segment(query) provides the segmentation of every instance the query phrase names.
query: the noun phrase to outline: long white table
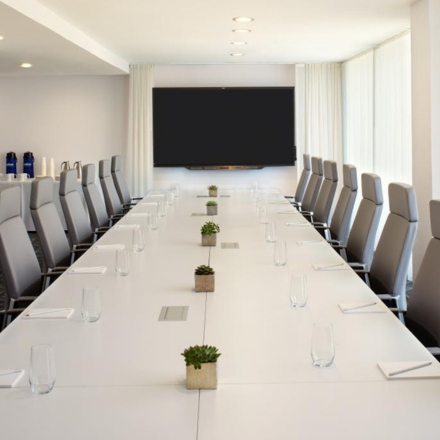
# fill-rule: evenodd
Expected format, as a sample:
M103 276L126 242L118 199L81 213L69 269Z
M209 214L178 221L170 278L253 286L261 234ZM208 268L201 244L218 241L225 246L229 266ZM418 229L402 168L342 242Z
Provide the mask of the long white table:
M147 232L147 244L143 253L133 253L131 271L128 277L117 277L114 271L114 251L89 251L77 262L77 266L108 266L105 275L62 275L31 307L71 307L76 310L69 320L25 320L18 317L0 336L0 368L26 368L26 373L16 388L0 391L0 421L7 438L60 439L89 438L222 439L354 438L358 439L437 438L436 422L440 380L411 380L387 381L377 366L377 362L433 360L432 356L383 305L383 314L341 314L338 303L368 302L376 299L374 294L345 264L336 270L316 271L311 264L336 264L344 261L325 243L299 245L298 241L319 239L319 234L310 226L286 226L286 223L305 222L289 205L270 203L283 200L278 193L266 193L271 218L277 222L279 236L288 242L289 261L285 267L276 267L272 261L273 245L265 242L265 226L259 223L250 191L223 191L218 199L220 215L212 217L190 215L204 212L207 199L199 196L201 192L182 192L161 220L158 230ZM190 345L204 343L217 346L222 354L218 362L219 388L215 391L189 391L185 389L185 367L181 352ZM53 343L56 358L57 380L54 390L46 396L32 396L27 382L30 346L39 343ZM333 323L336 349L335 363L329 368L321 369L312 367L310 352L312 323L323 318ZM101 287L102 316L93 324L82 323L80 312L82 288L88 285ZM288 295L288 279L291 271L305 272L308 278L309 300L304 309L291 309ZM216 291L212 293L194 293L194 267L209 262L216 271ZM218 246L212 249L200 246L200 226L210 219L221 224ZM190 306L187 321L158 322L161 307L173 305ZM131 243L131 231L111 229L98 244ZM118 224L145 223L146 217L128 215ZM222 249L222 243L239 243L239 249ZM134 214L147 211L149 206L140 204L133 209ZM292 209L292 215L278 212Z

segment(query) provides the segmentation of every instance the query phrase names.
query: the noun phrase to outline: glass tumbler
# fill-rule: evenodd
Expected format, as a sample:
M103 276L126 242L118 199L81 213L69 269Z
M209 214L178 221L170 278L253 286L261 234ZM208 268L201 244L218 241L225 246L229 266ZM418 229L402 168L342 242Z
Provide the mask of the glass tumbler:
M277 241L274 245L274 257L273 255L274 262L276 266L282 266L286 265L287 261L287 245L286 241Z
M140 252L144 250L145 244L144 232L142 228L137 228L139 229L133 229L132 234L132 247L134 252Z
M34 394L47 394L53 389L56 379L56 375L53 349L52 345L49 344L33 345L31 348L30 370L29 381L31 389Z
M129 255L126 249L118 249L116 252L115 267L115 271L118 276L126 276L128 275L130 270L130 266Z
M306 304L308 299L307 286L307 278L305 274L291 274L290 281L290 301L292 307L304 307Z
M266 232L265 237L267 242L273 243L277 241L277 234L276 223L274 222L268 222L266 225Z
M84 322L95 322L99 320L101 312L100 293L99 288L95 287L85 287L83 289L81 309L82 316Z
M333 329L331 323L322 323L318 324L314 324L313 328L311 350L311 354L314 366L321 367L328 367L332 365L335 355L334 341L333 334Z
M156 230L158 227L158 216L157 211L152 211L148 213L147 221L148 229L151 230Z

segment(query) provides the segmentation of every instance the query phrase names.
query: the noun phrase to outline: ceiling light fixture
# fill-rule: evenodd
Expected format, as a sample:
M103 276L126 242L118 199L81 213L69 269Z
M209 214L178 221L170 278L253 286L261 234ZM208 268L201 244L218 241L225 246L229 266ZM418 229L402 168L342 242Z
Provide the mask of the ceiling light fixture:
M246 42L239 41L235 41L230 43L233 45L245 45L248 43Z
M25 68L31 68L32 66L32 64L28 63L22 63L20 66L20 67Z
M241 57L245 55L242 53L231 53L230 56L235 57Z
M232 32L239 33L248 33L252 31L248 29L247 29L233 29Z
M233 18L233 21L241 23L248 23L254 21L254 18L250 17L237 17Z
M3 40L4 38L1 34L0 36L0 40Z

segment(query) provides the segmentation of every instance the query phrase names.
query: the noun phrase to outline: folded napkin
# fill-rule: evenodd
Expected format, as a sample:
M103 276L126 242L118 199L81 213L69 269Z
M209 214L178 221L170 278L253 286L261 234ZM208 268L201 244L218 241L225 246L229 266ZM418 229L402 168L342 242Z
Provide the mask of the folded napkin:
M297 223L291 222L287 222L284 224L288 227L297 226L311 226L311 224L309 223Z
M313 264L312 266L315 270L320 271L326 271L341 270L345 270L349 268L348 266L347 266L343 263L337 263L333 264Z
M299 212L294 209L289 210L277 211L275 212L278 214L299 214Z
M140 225L138 224L127 224L121 225L117 224L114 228L120 230L128 230L139 229L140 227Z
M68 274L104 274L106 270L106 266L100 266L96 267L76 267L72 268L67 271Z
M192 213L191 216L207 216L207 214L205 213Z
M381 313L385 313L385 309L381 308L378 302L372 303L374 302L366 303L340 303L339 306L342 312L346 314L350 314Z
M140 213L130 213L129 216L138 217L146 217L150 214L147 212L142 212ZM155 202L154 204L156 204Z
M269 204L285 204L289 205L291 204L287 201L269 201Z
M73 308L35 308L22 315L22 319L67 319L70 317L74 310Z
M15 386L20 379L24 372L24 370L22 369L0 369L0 388L10 388Z
M414 362L388 362L378 363L378 367L379 367L387 379L391 380L410 379L423 379L440 378L440 368L438 363L434 361L416 361ZM402 372L405 370L411 370L409 371Z
M311 240L297 241L297 244L301 246L316 245L324 244L327 242L321 239L319 240Z
M110 251L113 250L120 250L124 249L125 246L122 244L111 244L107 245L96 245L91 248L94 250Z

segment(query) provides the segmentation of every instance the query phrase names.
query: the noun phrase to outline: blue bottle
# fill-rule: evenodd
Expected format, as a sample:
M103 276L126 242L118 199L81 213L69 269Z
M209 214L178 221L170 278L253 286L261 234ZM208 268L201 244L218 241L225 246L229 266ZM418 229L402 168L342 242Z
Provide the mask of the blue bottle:
M15 153L14 152L10 152L6 154L6 174L12 174L16 175L17 173L17 158Z
M34 160L33 153L31 152L25 152L23 158L23 173L27 173L31 179L34 177Z

